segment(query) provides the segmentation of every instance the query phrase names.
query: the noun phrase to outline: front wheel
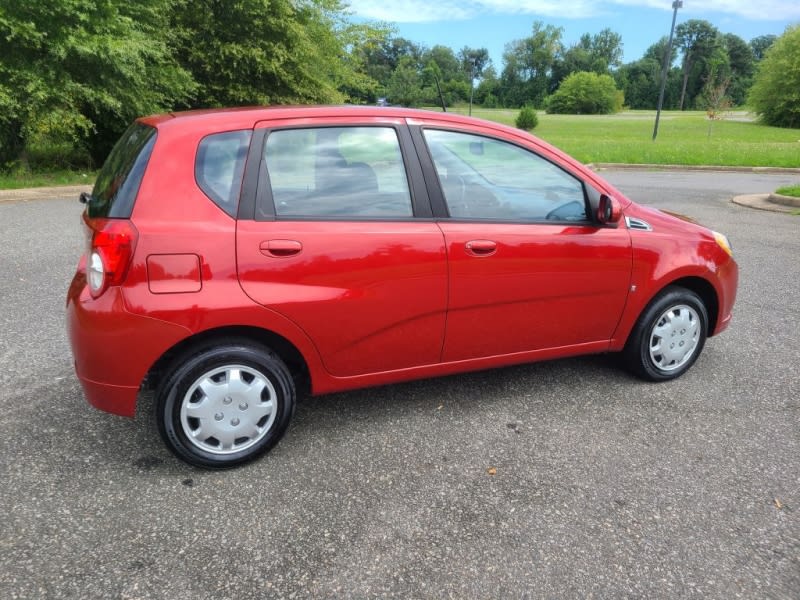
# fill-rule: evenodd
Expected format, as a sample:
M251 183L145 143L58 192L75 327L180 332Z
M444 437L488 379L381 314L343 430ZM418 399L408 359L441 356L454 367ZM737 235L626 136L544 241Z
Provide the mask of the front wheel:
M656 297L643 312L633 330L623 353L626 365L633 373L644 379L652 381L664 381L677 378L689 369L699 356L704 346L707 335L708 321L707 311L700 297L695 293L687 289L675 286L667 288Z
M187 463L206 468L228 468L250 461L264 453L277 443L284 434L294 411L295 401L295 387L288 369L281 359L267 348L246 342L231 341L213 346L186 356L176 362L157 393L157 422L160 434L172 452Z

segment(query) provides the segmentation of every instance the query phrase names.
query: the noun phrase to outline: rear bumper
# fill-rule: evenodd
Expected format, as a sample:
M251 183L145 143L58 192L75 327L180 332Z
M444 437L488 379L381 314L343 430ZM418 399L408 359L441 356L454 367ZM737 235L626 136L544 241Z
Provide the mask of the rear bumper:
M129 312L125 305L121 288L111 287L99 299L93 299L86 288L85 275L79 270L74 277L67 296L66 325L74 359L75 369L89 404L107 412L130 417L134 416L138 391L147 372L163 353L188 335L188 329L174 324Z

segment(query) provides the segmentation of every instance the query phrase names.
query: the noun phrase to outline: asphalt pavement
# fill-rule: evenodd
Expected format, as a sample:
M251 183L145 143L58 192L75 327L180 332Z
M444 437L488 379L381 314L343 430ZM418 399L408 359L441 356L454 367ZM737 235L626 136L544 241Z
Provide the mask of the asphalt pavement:
M765 192L798 181L792 174L603 171L605 176L636 201L680 212L729 235L741 270L739 296L730 330L710 340L696 365L680 380L663 384L642 383L620 370L609 356L569 359L302 400L286 437L268 456L246 467L224 472L203 472L176 461L161 443L146 405L134 421L102 413L87 406L74 375L64 328L65 293L84 243L79 224L80 206L75 196L0 202L0 552L0 598L152 599L349 598L800 598L800 216L752 210L729 202L733 195Z

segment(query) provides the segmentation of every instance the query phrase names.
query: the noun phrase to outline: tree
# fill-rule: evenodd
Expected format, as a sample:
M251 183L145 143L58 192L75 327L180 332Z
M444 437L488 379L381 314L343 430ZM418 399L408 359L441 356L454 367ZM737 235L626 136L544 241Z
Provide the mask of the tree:
M658 101L663 61L667 51L668 40L666 36L647 49L641 59L624 65L615 72L615 79L619 88L623 91L627 106L636 109L655 109ZM680 70L675 68L670 65L667 74L667 84L665 88L664 107L676 107L680 90ZM670 57L674 61L674 54Z
M188 99L194 88L190 74L178 65L171 53L172 34L168 23L173 0L144 0L133 2L78 0L51 0L47 2L5 2L0 17L0 135L0 166L19 157L25 162L33 142L54 145L65 143L89 153L96 163L101 162L120 133L136 116L167 110Z
M777 35L767 34L769 35L764 35L753 38L750 42L750 46L752 50L755 61L760 62L764 57L767 51L777 39Z
M558 90L550 98L547 107L547 113L566 114L607 114L619 111L622 107L623 99L621 92L617 89L613 77L605 74L601 75L591 72L578 72L570 75L564 80Z
M536 21L533 26L531 36L507 44L503 57L505 65L501 75L502 100L505 106L521 106L527 104L542 105L548 91L548 84L556 57L561 50L561 36L564 29Z
M578 42L565 51L560 52L553 67L550 89L551 92L557 89L562 80L569 74L580 71L593 72L600 74L609 74L621 65L622 50L623 46L621 36L607 27L594 36L587 33L583 34Z
M679 25L676 29L677 46L681 49L683 56L682 68L683 80L679 105L680 110L684 109L687 96L687 86L691 75L693 77L694 83L688 97L694 98L702 85L703 75L705 64L717 43L719 32L712 24L704 20L692 19Z
M728 91L728 95L733 105L742 105L745 101L751 84L755 66L755 59L751 48L742 38L730 33L723 35L724 46L727 54L730 71L730 85Z
M344 98L337 88L351 76L344 61L345 46L338 34L336 14L343 9L338 2L323 0L296 2L289 0L239 0L233 4L216 0L181 0L175 7L173 24L178 34L177 56L184 67L191 72L199 86L191 105L208 107L259 104L325 102L341 102Z
M800 128L800 25L788 28L767 51L758 68L749 98L750 104L766 124L782 127Z

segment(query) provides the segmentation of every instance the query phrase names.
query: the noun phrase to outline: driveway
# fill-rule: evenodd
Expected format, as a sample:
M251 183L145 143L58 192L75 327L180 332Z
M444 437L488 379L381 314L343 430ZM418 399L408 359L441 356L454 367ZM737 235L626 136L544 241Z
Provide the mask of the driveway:
M286 438L263 460L230 472L203 472L180 463L164 449L146 409L133 421L101 413L86 405L73 372L63 324L65 291L83 245L76 198L0 203L0 592L2 598L126 598L137 599L345 597L453 598L628 597L797 598L800 577L800 217L755 211L728 202L734 194L765 192L797 180L789 176L606 171L605 175L635 200L687 214L729 235L741 268L740 292L731 329L709 343L693 370L674 383L646 384L630 377L605 356L564 360L302 400Z

